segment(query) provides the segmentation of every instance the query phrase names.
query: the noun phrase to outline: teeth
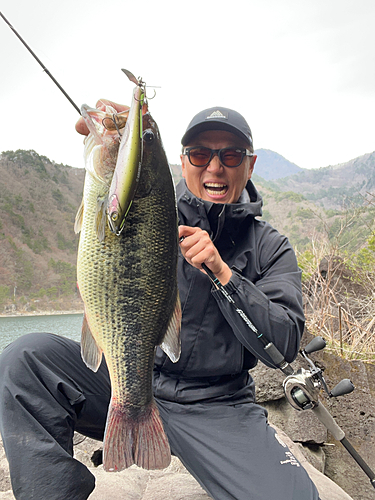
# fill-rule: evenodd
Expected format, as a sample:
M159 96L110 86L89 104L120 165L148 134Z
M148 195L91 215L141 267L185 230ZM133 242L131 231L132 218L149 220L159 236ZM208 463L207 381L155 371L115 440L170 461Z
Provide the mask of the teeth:
M221 195L225 194L227 190L227 185L225 184L219 183L215 183L211 182L213 183L205 183L204 186L209 195Z
M213 183L205 183L206 188L207 187L220 188L225 188L226 186L225 184Z

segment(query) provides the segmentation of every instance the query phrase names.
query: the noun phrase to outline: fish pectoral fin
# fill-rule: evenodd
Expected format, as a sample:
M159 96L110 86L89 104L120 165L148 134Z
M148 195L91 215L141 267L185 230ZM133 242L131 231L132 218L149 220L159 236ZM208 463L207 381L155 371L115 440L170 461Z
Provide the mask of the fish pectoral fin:
M83 360L88 367L95 372L98 370L102 360L102 350L98 346L92 334L85 313L83 320L81 342L81 355Z
M107 197L98 197L97 200L95 220L95 228L97 237L100 242L104 241L105 236L106 218Z
M77 235L81 230L83 221L84 203L83 198L82 201L76 215L75 219L74 230Z
M160 347L168 356L174 363L178 361L180 357L181 349L180 331L181 325L181 318L182 314L180 300L178 292L174 312L170 320L167 330Z

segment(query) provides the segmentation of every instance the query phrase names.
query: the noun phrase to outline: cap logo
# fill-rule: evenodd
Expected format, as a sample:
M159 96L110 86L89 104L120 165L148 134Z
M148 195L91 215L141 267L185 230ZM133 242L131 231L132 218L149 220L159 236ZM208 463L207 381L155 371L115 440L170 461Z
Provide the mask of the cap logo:
M213 111L210 115L206 117L206 120L211 119L218 119L216 118L223 119L228 119L228 116L227 116L220 111L221 110L215 110L217 111Z

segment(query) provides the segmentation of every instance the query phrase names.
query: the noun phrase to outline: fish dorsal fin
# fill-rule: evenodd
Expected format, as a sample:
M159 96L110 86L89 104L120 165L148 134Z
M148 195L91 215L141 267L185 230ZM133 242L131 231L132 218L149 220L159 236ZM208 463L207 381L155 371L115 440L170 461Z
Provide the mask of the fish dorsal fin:
M83 198L82 201L76 215L75 219L74 230L77 235L81 230L83 221L84 203Z
M180 300L178 292L174 312L170 320L167 330L160 347L168 356L174 363L178 361L180 356L181 348L180 332L181 324L181 318L182 314Z
M95 219L95 228L97 237L100 242L104 241L105 236L106 218L106 214L107 198L99 197L98 196L97 201Z
M97 371L101 363L102 357L102 350L98 346L92 334L85 313L82 326L81 347L81 355L83 360L88 367L95 372Z

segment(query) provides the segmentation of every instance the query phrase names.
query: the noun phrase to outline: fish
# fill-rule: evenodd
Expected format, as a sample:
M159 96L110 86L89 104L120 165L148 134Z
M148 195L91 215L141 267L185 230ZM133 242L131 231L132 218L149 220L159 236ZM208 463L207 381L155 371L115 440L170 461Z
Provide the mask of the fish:
M116 128L103 126L117 113L109 105L103 112L83 105L81 111L90 132L85 141L84 155L86 171L82 204L76 216L75 231L80 233L77 263L78 287L84 303L84 316L82 328L81 353L84 361L90 369L97 371L104 355L108 368L111 384L111 399L108 411L103 444L103 466L105 471L120 471L134 464L146 469L163 469L169 465L171 458L169 445L152 392L152 373L156 346L160 345L174 363L178 361L181 349L180 336L181 308L177 284L178 226L175 191L170 169L162 143L158 126L144 105L142 112L142 155L140 172L136 190L119 234L112 232L108 219L109 192L116 169L123 169L117 162L121 139Z

